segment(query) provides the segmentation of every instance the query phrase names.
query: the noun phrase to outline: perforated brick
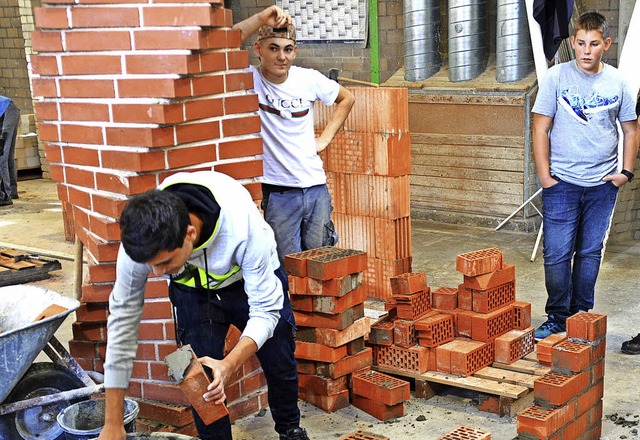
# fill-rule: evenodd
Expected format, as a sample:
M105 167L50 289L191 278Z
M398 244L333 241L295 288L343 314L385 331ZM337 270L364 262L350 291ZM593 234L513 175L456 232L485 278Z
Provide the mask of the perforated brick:
M403 348L395 345L387 346L375 345L373 348L373 360L375 365L384 366L398 370L418 373L422 373L428 370L429 366L429 350L425 347L416 346L409 348Z
M393 296L400 295L410 295L424 290L427 286L426 272L414 272L412 273L405 273L390 277L391 292Z
M510 364L530 353L534 351L534 329L531 327L525 330L512 330L501 336L495 339L495 362Z
M339 440L389 440L389 438L384 436L373 433L366 431L359 430L354 432L340 438Z
M553 368L564 371L578 372L587 368L592 362L592 346L586 343L583 343L566 340L554 346L552 350L552 362Z
M504 264L502 252L497 248L489 248L487 249L479 250L461 254L456 257L456 270L466 276L472 277L489 273L502 269Z
M602 314L598 314L586 312L580 312L566 319L566 325L567 337L571 339L575 338L576 339L593 342L606 335L607 325L607 316Z
M307 276L321 280L328 280L333 278L342 277L353 273L366 271L367 267L367 260L365 252L357 250L334 248L331 252L326 253L313 256L307 259Z
M523 330L531 326L531 304L526 302L516 301L511 304L511 306L514 311L514 328L517 329Z
M342 297L363 284L363 272L358 272L352 274L327 280L317 280L313 278L307 278L307 290L305 293L309 295L313 295L337 297Z
M324 247L312 249L293 254L285 255L285 270L288 275L303 277L307 277L307 260L312 257L322 255L332 251L333 247L327 246Z
M517 415L517 430L518 434L528 433L537 437L535 438L549 438L572 420L575 414L574 405L565 405L558 408L545 408L538 405L534 405L525 409Z
M299 389L299 398L325 411L330 413L349 406L349 391L345 390L333 395L328 396L314 393L313 391L304 389Z
M431 300L432 308L443 310L455 310L458 306L458 289L450 287L440 287L432 291L432 296Z
M438 437L438 440L490 440L492 435L488 432L462 425L456 428L452 431L442 436Z
M473 309L473 311L480 313L488 313L506 305L513 303L515 300L515 281L510 281L506 283L486 290L479 290L471 289Z
M420 346L423 346L432 348L450 341L454 340L454 331L453 318L451 315L439 313L432 313L415 322L415 327Z
M393 338L394 344L404 348L409 348L417 344L417 337L415 329L415 323L416 322L402 319L398 319L393 322L394 326L394 334Z
M400 318L410 320L417 320L431 310L431 301L430 288L427 288L421 292L401 298L395 296L397 316Z
M575 375L567 374L555 371L552 371L538 378L534 382L534 395L536 403L542 405L554 405L558 406L563 405L571 399L584 391L589 381L589 374L581 373Z
M352 395L352 404L356 407L378 419L384 421L403 416L404 414L404 402L401 402L395 405L386 405L380 402L355 394Z
M513 329L514 322L513 313L513 308L506 306L502 308L486 314L481 314L472 312L471 333L472 339L484 342L489 342Z
M437 364L438 371L448 372L454 374L464 376L469 376L481 369L493 363L494 355L494 347L493 343L485 343L464 338L457 338L452 341L442 345L436 348Z
M552 355L553 347L559 343L564 341L568 338L566 336L558 334L553 334L539 341L536 345L536 351L538 362L544 365L550 366L552 363Z
M510 264L504 263L503 268L492 272L472 277L464 276L463 284L466 288L476 290L487 290L509 282L515 281L515 266Z
M382 345L392 345L394 341L394 326L393 319L387 318L389 317L385 317L371 325L371 330L369 334L369 341L371 344Z
M352 381L352 393L389 405L394 405L406 400L410 400L410 386L409 382L375 371L369 369L359 371L353 374Z
M473 298L471 289L465 287L463 283L458 286L458 308L462 310L466 310L471 311L473 308Z

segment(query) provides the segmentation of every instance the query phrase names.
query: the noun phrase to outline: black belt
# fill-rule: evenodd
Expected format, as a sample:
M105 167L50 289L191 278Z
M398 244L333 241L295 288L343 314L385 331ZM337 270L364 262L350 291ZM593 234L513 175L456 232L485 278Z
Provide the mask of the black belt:
M277 193L282 193L292 191L299 191L303 189L304 188L295 187L291 187L275 185L264 183L262 183L262 190L263 194L276 192Z

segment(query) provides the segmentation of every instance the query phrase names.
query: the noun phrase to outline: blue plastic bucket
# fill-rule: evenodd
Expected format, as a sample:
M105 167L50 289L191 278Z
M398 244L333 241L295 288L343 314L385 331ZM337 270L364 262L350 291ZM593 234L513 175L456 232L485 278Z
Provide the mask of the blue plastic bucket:
M66 440L89 440L98 437L104 425L105 413L105 399L89 399L91 400L81 401L66 408L59 413L56 420L64 432ZM139 408L138 403L130 399L125 399L124 406L124 415L123 413L125 431L129 433L135 433L135 424Z

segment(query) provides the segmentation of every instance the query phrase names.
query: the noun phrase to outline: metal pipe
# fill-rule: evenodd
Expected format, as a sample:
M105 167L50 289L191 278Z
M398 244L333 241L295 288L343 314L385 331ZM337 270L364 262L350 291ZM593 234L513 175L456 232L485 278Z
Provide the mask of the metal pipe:
M465 81L473 79L480 75L486 68L488 60L488 44L487 5L486 0L448 0L448 6L449 12L448 35L449 80L453 82Z
M442 60L440 52L440 11L439 0L404 0L403 8L404 28L404 50L405 80L410 81L418 81L428 78L440 70Z
M524 0L497 0L496 45L496 78L498 82L509 82L521 80L530 74L535 68L532 46L527 17L526 6Z

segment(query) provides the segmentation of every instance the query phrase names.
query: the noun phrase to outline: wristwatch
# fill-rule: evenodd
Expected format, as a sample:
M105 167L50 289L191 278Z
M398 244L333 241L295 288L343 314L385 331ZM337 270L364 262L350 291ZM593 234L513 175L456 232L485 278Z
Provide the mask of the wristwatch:
M625 169L623 169L620 173L624 175L628 178L628 182L630 182L633 180L634 176L635 175L631 172Z

